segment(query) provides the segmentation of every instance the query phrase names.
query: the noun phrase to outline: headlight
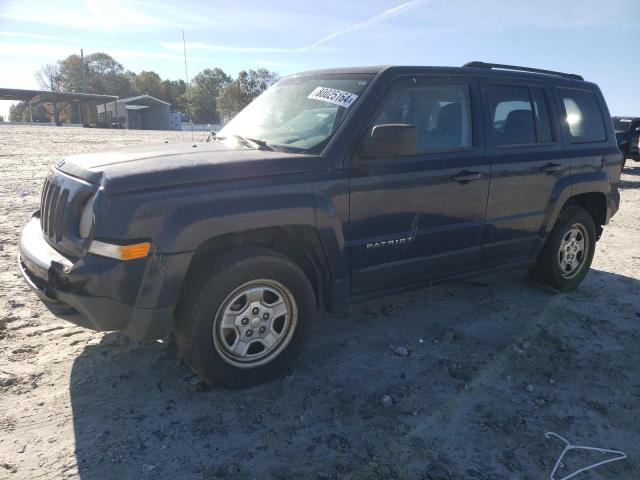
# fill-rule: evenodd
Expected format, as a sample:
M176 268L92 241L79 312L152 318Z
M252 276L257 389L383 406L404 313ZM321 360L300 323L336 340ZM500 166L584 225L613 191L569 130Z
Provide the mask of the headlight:
M89 235L93 226L94 220L93 203L94 205L95 196L92 196L86 203L81 213L78 227L78 231L81 238L86 239Z

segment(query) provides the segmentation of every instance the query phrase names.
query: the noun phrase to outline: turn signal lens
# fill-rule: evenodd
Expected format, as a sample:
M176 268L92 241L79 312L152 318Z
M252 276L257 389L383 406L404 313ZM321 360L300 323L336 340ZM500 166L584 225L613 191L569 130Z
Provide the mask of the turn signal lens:
M98 255L125 261L146 257L151 249L151 242L145 242L128 245L117 245L95 240L91 242L88 252Z
M120 246L120 255L122 260L129 260L133 259L146 257L150 250L151 246L152 245L148 242L141 243L127 246Z

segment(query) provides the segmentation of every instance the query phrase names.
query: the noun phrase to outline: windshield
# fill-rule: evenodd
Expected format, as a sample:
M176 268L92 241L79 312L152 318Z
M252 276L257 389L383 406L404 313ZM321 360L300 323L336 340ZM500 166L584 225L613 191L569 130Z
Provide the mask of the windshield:
M316 151L323 148L353 107L373 76L360 74L330 74L293 76L285 78L269 88L244 109L216 135L216 139L229 145L262 146L270 149L297 152L305 152Z
M630 128L632 123L632 119L628 118L614 118L613 123L615 131L620 132L625 132L629 131Z

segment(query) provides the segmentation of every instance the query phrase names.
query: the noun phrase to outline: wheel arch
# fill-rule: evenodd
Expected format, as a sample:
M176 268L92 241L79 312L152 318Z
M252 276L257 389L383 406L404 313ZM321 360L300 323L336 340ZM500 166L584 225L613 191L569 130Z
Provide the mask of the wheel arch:
M316 297L316 301L319 308L330 309L331 275L326 254L319 233L314 227L306 225L289 225L283 226L267 227L223 234L211 237L202 242L194 252L182 283L178 300L178 305L184 297L189 282L211 259L237 249L248 247L262 247L281 254L290 259L304 271L312 284Z
M592 216L596 229L597 239L599 239L603 231L603 227L606 222L607 206L607 202L605 194L601 192L590 192L588 193L583 193L571 196L564 204L563 209L573 206L581 207L587 211Z
M574 205L585 209L590 213L596 226L597 235L600 239L604 225L608 222L607 212L608 198L612 193L612 180L608 171L602 170L564 177L562 182L558 182L549 204L547 216L541 231L541 238L546 239L555 225L561 212L569 206Z

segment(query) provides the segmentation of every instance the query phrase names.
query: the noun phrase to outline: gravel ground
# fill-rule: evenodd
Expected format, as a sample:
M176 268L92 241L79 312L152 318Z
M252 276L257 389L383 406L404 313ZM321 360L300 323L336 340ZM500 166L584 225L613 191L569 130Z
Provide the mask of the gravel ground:
M543 434L553 430L575 444L623 450L629 457L580 475L585 479L636 479L640 477L640 348L640 164L632 164L623 175L621 208L599 242L592 270L583 285L574 293L557 296L528 284L524 270L484 276L355 305L343 316L328 315L313 327L304 353L290 376L255 388L237 391L205 388L169 347L158 343L136 343L117 333L95 333L54 318L37 300L20 277L16 264L17 244L21 228L38 205L40 190L48 165L64 154L148 142L189 140L190 133L100 130L0 125L0 478L191 478L288 479L301 478L394 479L547 479L564 444ZM561 476L604 458L601 454L572 452L564 463Z

